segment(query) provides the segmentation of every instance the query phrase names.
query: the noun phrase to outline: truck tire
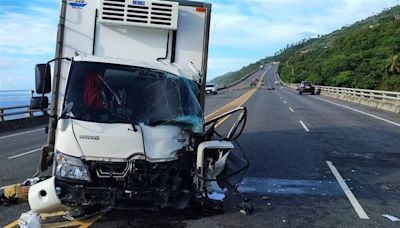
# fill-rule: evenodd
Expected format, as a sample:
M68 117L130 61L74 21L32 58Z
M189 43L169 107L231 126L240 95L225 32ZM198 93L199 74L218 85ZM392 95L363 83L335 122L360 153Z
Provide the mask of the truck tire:
M298 94L299 92L299 95L302 95L302 91L299 90Z

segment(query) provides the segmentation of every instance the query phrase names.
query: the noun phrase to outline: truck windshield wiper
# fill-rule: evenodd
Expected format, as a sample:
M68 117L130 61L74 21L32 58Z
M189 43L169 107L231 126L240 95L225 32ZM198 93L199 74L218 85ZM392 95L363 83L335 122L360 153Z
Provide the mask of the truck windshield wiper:
M68 113L70 113L72 109L73 105L73 102L71 102L67 103L64 107L64 109L63 109L61 114L58 119L72 118L76 118L74 117L69 115Z
M122 103L120 98L119 97L114 91L108 84L100 75L96 74L96 75L98 78L107 89L109 90L116 100L118 105L124 110L125 116L127 120L128 120L132 127L134 132L137 132L137 129L131 119L127 110L126 106Z

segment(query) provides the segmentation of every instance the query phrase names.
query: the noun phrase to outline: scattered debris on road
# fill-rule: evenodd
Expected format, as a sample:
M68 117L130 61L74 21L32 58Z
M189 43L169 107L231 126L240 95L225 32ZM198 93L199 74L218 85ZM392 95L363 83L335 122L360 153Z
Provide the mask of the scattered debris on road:
M22 213L19 219L18 223L19 227L24 228L41 227L41 221L40 214L32 212L33 211L29 211L25 213Z

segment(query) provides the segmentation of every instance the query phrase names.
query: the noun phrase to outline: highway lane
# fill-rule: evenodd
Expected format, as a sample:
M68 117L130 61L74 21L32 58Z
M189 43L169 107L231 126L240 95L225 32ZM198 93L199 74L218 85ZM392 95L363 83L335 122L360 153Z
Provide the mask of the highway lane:
M246 193L257 210L254 215L237 219L234 210L229 210L217 219L206 219L199 221L190 221L189 225L195 227L208 226L233 226L240 221L243 227L274 227L278 226L299 227L312 227L316 226L327 227L389 227L394 224L382 217L382 214L393 214L399 217L400 205L400 149L400 127L317 99L318 96L300 96L294 91L277 87L277 90L260 89L246 105L249 110L248 126L239 140L241 145L248 153L251 167L240 189ZM326 161L331 161L356 199L348 199ZM390 113L374 110L375 114L400 124L400 117ZM272 75L268 75L266 87L272 86ZM238 197L229 198L232 206L238 203ZM366 111L371 111L349 103L343 102L347 106L356 107ZM360 219L361 210L371 219ZM355 201L360 204L360 209Z
M208 94L206 98L205 111L205 115L207 116L209 114L213 111L214 111L215 107L222 107L222 106L239 97L245 93L250 87L250 83L256 78L260 79L267 74L272 73L274 69L272 65L268 65L258 71L257 71L250 76L245 80L236 85L231 88L226 89L218 91L217 95Z
M238 216L238 206L241 201L239 195L234 194L227 198L224 214L193 219L175 220L169 218L152 220L140 219L138 214L118 211L106 215L96 226L100 227L115 226L128 226L149 224L185 227L228 227L312 227L316 226L341 227L357 226L362 227L388 227L392 223L380 215L388 213L399 217L400 205L400 180L399 149L400 128L383 121L316 99L320 98L357 108L399 123L400 117L378 110L374 110L320 96L299 96L295 91L275 86L276 90L266 90L274 84L277 65L267 69L264 89L260 88L246 104L249 111L248 123L244 132L239 141L241 145L247 152L251 165L250 169L239 189L248 196L255 208L254 214L250 216ZM347 198L326 162L331 160L370 219L361 221L351 202ZM240 91L229 93L223 90L219 95L207 97L206 112L213 112L210 107L220 107L225 101L244 93ZM218 131L225 132L232 121L228 120ZM309 131L308 133L300 121L306 126Z

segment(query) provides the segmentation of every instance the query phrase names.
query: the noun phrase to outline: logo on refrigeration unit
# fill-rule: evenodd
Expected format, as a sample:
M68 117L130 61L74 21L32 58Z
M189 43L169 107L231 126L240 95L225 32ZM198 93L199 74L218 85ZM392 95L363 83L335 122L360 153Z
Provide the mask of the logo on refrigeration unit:
M73 8L80 9L84 8L87 4L88 3L84 0L69 0L68 2L68 6L69 5Z
M145 4L145 2L143 1L133 1L132 3L133 5L137 5L144 6Z
M79 135L79 139L86 140L100 140L100 137L99 136L95 136L83 135Z

